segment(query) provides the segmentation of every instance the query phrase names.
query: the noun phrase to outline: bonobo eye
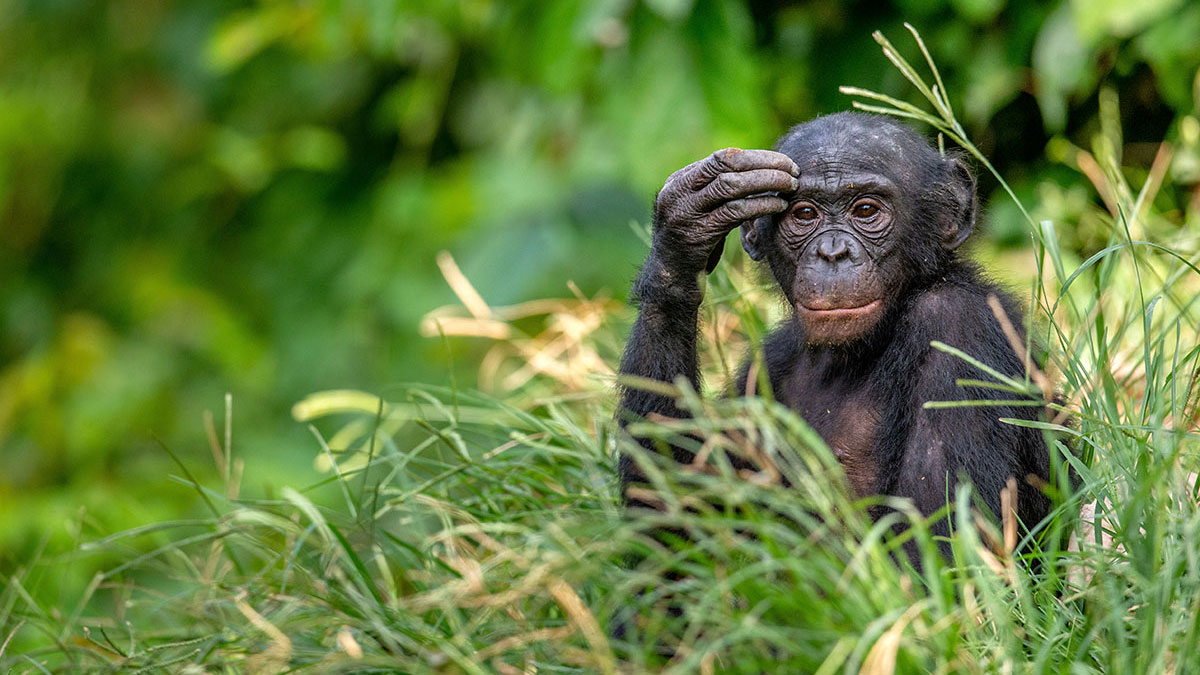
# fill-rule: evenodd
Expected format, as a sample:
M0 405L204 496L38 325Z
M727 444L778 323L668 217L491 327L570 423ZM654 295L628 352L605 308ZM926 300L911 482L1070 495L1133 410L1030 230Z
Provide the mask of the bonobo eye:
M854 206L854 215L859 218L870 218L878 213L879 209L875 204L868 202L860 202Z
M808 225L813 223L819 219L820 214L816 207L809 203L805 202L800 202L793 207L791 214L794 219L802 224Z
M882 210L879 204L872 200L863 199L854 204L851 210L851 215L862 225L869 229L881 227L885 220L880 217Z

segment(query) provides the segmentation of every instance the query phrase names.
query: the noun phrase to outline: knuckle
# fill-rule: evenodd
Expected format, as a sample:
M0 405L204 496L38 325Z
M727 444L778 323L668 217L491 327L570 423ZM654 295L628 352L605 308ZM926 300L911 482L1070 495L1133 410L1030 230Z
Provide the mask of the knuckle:
M727 198L735 192L737 186L735 178L731 174L723 173L717 176L712 185L717 197L723 198Z
M682 185L686 183L686 180L689 173L685 168L677 171L668 176L664 184L662 192L670 192L679 190Z
M748 214L748 208L746 200L738 200L726 204L721 208L723 220L731 222L743 220L747 218Z
M664 184L664 191L669 190L677 193L687 191L695 180L695 177L703 172L703 160L689 165L679 169L668 176Z
M741 153L741 150L736 148L724 148L713 153L711 157L716 166L722 169L730 168L736 155Z

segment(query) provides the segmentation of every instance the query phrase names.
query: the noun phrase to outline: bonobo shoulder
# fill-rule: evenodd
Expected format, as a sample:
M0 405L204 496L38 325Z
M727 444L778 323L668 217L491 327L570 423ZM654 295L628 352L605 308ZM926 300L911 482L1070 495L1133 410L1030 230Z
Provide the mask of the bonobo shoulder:
M915 332L923 338L932 335L936 339L963 347L979 340L1001 341L1006 345L1006 339L1002 337L997 319L988 301L991 295L997 299L1015 330L1023 334L1023 321L1021 304L1011 293L987 277L972 263L960 262L951 266L943 277L921 290L914 293L909 300L899 329L903 334L919 326L924 329Z
M975 305L980 305L986 296L979 294L975 288L947 283L938 283L914 294L910 302L906 318L922 322L960 322L972 313Z
M1016 308L1017 304L1012 294L987 276L977 264L964 260L957 260L946 268L941 276L926 287L914 293L911 304L911 310L920 315L931 317L944 316L948 313L960 313L969 306L977 304L986 308L988 295L995 295L1006 309Z

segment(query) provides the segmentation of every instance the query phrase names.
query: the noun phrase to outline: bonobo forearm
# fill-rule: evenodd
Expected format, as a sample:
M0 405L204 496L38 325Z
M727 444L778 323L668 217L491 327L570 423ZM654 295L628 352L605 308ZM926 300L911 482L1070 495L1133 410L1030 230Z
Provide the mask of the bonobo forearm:
M621 374L671 383L681 375L696 388L700 385L697 355L697 335L698 311L702 295L698 274L685 273L663 261L660 256L652 253L645 263L633 288L633 294L639 304L639 314L626 347L620 368ZM644 417L651 412L679 418L681 413L671 398L635 388L623 388L620 419L623 424L631 417Z
M698 310L703 296L700 277L715 266L728 231L754 219L783 211L788 202L778 195L796 189L799 169L787 155L765 150L730 149L719 151L672 174L655 199L653 247L632 290L641 307L621 364L620 373L670 383L682 376L698 388L697 341ZM619 416L622 422L654 412L675 417L682 415L671 398L628 387L624 391Z

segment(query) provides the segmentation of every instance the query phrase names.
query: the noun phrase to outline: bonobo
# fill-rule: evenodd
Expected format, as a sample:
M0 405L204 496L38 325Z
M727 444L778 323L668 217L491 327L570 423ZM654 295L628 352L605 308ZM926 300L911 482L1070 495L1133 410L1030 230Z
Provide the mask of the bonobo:
M743 246L753 260L766 262L792 312L763 342L766 375L775 398L798 412L823 438L841 462L851 488L856 494L907 497L927 516L943 507L961 476L968 477L993 514L1001 514L1001 493L1011 476L1018 482L1018 519L1029 528L1048 513L1049 501L1034 483L1047 478L1050 458L1039 430L1001 423L998 417L1036 419L1039 407L994 405L926 410L924 402L997 398L990 389L956 385L957 379L980 379L982 374L963 360L930 347L933 340L948 343L1007 374L1020 375L1025 368L987 302L994 294L1018 331L1022 323L1014 298L984 278L978 267L956 253L973 229L976 217L975 181L962 159L943 155L919 134L888 118L844 111L792 127L777 143L777 151L725 149L671 174L655 200L652 247L632 290L640 310L621 364L621 373L668 382L682 376L698 388L697 339L702 275L716 266L726 233L739 226ZM670 417L686 416L671 398L628 387L622 393L620 417L625 421L655 413ZM640 479L635 463L626 455L620 463L622 489ZM748 366L741 367L737 392L747 393ZM933 531L945 535L949 528L943 519ZM687 461L687 452L675 447L676 460Z

